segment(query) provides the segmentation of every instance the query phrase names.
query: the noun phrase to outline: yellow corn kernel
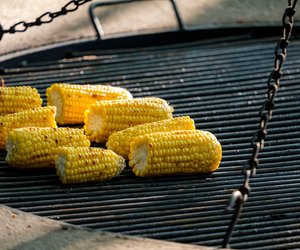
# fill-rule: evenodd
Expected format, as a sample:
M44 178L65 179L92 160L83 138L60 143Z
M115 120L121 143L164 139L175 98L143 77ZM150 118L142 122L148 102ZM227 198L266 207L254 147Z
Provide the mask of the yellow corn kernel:
M49 128L27 127L25 128L20 128L12 130L9 134L6 143L6 147L7 153L6 158L6 162L14 167L22 169L43 168L54 168L54 157L57 153L57 149L62 146L85 147L90 147L90 142L84 134L83 129L67 128Z
M147 176L154 176L174 174L208 173L216 170L220 163L222 156L222 150L221 145L213 134L207 131L195 130L189 130L187 131L182 131L160 132L148 134L134 138L130 145L129 164L136 176L146 177Z
M29 86L8 87L4 86L6 87L0 87L0 116L4 115L9 114L15 113L23 110L30 109L37 107L41 107L42 103L42 100L36 88L29 87Z
M55 162L56 172L60 179L62 183L66 184L71 183L80 183L111 180L110 179L120 174L126 165L124 158L114 153L113 151L101 148L81 147L62 147L58 149L58 153L55 157Z
M194 120L187 116L185 117L178 117L159 121L150 123L143 124L132 127L116 132L109 136L108 140L106 144L107 148L112 150L126 159L128 159L128 155L130 150L130 143L135 137L155 132L165 132L177 130L195 130Z
M122 88L118 87L109 86L101 85L82 85L57 83L52 85L46 90L47 102L48 105L52 105L57 107L57 111L56 120L58 124L83 124L84 120L84 111L89 108L89 106L97 101L102 100L127 99L132 99L132 95L126 90Z
M55 120L56 108L55 106L50 106L46 107L40 107L32 109L26 110L11 114L8 114L4 116L0 116L0 150L4 150L7 137L9 132L16 128L27 127L57 127Z
M135 98L137 99L125 100L99 101L95 104L91 105L90 109L85 111L85 123L84 128L89 139L100 143L104 143L112 133L137 125L166 119L172 118L173 109L165 100L158 98Z

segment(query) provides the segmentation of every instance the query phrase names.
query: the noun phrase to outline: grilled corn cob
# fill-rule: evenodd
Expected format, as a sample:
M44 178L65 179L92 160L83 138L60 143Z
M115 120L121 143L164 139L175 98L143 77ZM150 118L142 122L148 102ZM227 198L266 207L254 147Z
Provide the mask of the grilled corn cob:
M158 98L135 98L137 99L125 100L101 101L91 105L90 109L85 111L85 123L84 127L86 134L90 140L102 143L105 142L112 133L116 132L135 125L157 121L172 118L173 107L172 109L165 100Z
M42 100L36 88L34 88L27 86L21 86L17 87L0 87L0 115L10 114L24 110L29 109L31 109L37 107L41 107L42 103Z
M21 111L13 114L8 114L4 116L0 116L0 150L5 150L5 143L9 132L15 128L28 127L34 126L35 127L56 127L55 116L56 110L56 106L49 106L47 107L40 107L28 110Z
M130 145L129 164L136 176L154 176L172 174L208 173L216 170L221 162L222 152L221 146L214 135L206 131L194 130L190 130L188 131L159 132L148 134L134 138Z
M195 130L194 120L189 117L178 117L155 122L143 124L128 128L121 131L116 132L109 136L108 140L106 144L107 148L112 150L126 159L128 159L128 155L130 150L130 144L133 138L138 136L155 132L165 132L177 130Z
M9 134L6 144L7 155L6 156L6 162L14 167L23 169L42 168L49 168L54 167L54 157L57 153L57 148L61 146L89 147L90 143L84 134L82 129L62 128L46 128L28 127L26 128L20 128L12 130Z
M48 105L53 105L57 107L57 113L56 120L58 124L82 124L84 120L84 111L93 103L100 100L127 99L131 99L132 95L126 90L122 88L118 87L99 85L87 85L65 84L54 84L46 90L47 102Z
M66 184L69 183L78 183L99 181L103 181L108 180L120 174L125 167L126 166L124 158L114 153L113 151L101 148L81 147L76 148L72 147L62 147L58 149L58 153L55 158L55 162L56 172L60 179L62 183Z

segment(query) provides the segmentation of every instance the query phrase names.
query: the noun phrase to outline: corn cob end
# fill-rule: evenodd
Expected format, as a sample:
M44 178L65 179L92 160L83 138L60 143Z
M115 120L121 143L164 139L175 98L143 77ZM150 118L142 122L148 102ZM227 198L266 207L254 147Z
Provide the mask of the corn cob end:
M48 105L53 105L57 106L57 114L56 119L59 124L82 124L84 120L84 111L89 108L90 105L98 101L107 100L128 99L132 99L131 93L123 88L106 85L91 85L87 84L83 85L60 83L53 84L46 90L47 102Z
M46 107L39 107L18 112L12 114L8 114L0 117L0 150L4 150L7 137L8 137L9 132L16 128L29 127L58 127L55 121L56 107L54 106L48 106Z
M90 111L89 109L84 112L84 130L86 135L89 140L99 143L104 142L108 136L105 135L104 121L102 117L102 113L101 109L98 113Z
M42 103L42 99L41 99L37 89L29 86L24 86L10 87L0 86L0 113L1 117L3 115L10 114L37 107L41 107Z
M149 123L166 119L171 119L172 117L173 108L163 99L152 97L154 98L141 98L120 100L100 101L91 105L89 109L85 111L84 120L84 127L86 134L90 140L102 143L106 142L108 138L111 134L121 130L141 124Z
M221 145L213 134L205 131L177 131L157 133L153 133L134 138L130 145L129 164L136 176L144 177L149 176L156 176L174 174L210 173L216 170L219 166L222 156L222 150Z
M46 89L47 103L48 107L49 106L55 105L56 109L56 119L57 123L62 124L64 124L64 120L62 114L63 114L64 100L62 97L63 94L61 89L56 87L56 85L54 85Z
M60 179L63 184L102 181L110 180L112 178L120 174L126 165L124 158L116 154L112 151L101 148L91 148L93 147L86 148L62 147L58 149L58 153L55 158L55 162L56 172Z
M142 124L127 128L123 130L116 132L109 136L108 140L106 144L107 148L112 150L118 154L122 156L128 161L128 157L130 150L130 143L133 138L146 134L157 132L165 132L179 130L195 130L194 120L187 116L182 117L178 117L169 119L166 119L154 122Z
M22 128L18 128L11 131L6 142L6 148L7 152L5 161L14 167L29 170L29 169L48 168L54 168L54 156L58 153L58 148L63 146L82 147L90 147L90 142L84 134L82 129L68 128L33 127L26 127Z

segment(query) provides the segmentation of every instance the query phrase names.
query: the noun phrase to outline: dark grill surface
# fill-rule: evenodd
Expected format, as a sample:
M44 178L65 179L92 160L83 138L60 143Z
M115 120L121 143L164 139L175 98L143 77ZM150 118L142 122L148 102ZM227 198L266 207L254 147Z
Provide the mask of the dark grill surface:
M82 185L64 186L60 184L53 171L28 173L14 170L5 164L5 151L0 154L0 203L25 211L74 224L103 230L166 240L220 247L232 214L224 211L228 198L232 190L242 184L241 169L250 157L251 151L250 142L253 134L258 128L258 111L265 98L267 77L273 66L273 50L278 38L255 40L203 41L151 47L90 52L83 54L97 56L79 57L71 60L44 62L30 64L23 68L7 70L5 77L6 85L29 85L37 87L44 98L46 88L54 82L87 83L107 83L128 88L135 97L156 96L168 100L175 109L174 115L189 115L195 119L197 128L213 132L221 142L223 149L223 157L221 167L215 173L207 175L184 176L137 179L128 169L120 176L108 182ZM300 84L300 41L292 41L288 49L288 54L272 120L270 124L264 150L260 154L260 162L257 174L251 181L251 193L233 237L231 247L241 249L283 249L300 247L300 158Z

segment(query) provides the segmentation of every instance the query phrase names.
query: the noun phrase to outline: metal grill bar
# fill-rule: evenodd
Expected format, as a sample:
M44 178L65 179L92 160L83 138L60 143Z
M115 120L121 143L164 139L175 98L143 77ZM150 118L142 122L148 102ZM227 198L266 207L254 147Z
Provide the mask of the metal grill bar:
M145 48L135 48L104 51L76 52L72 54L80 57L57 61L28 63L26 67L6 69L6 85L31 85L37 87L45 100L45 89L54 82L99 83L107 83L128 88L136 97L153 95L167 99L175 109L175 115L189 115L195 120L197 128L209 130L215 134L223 145L223 159L219 170L211 175L179 176L141 179L134 176L128 169L120 176L108 182L85 185L62 186L52 171L28 173L14 170L5 164L5 152L0 152L0 202L7 205L43 216L93 228L167 240L212 246L220 246L231 216L224 211L228 197L234 187L241 185L240 168L249 158L251 151L250 141L258 121L257 114L266 90L266 78L272 66L274 39L243 40L239 37L236 41L232 38L211 43L203 41ZM280 249L299 247L300 203L298 196L300 189L300 118L300 92L299 81L300 43L295 40L290 48L288 60L285 65L286 70L277 99L272 121L269 126L265 149L261 152L259 173L252 181L251 198L245 207L240 223L237 227L232 240L232 247L239 249Z
M149 64L149 58L146 57L139 61L133 60L135 62L130 65L130 62L119 60L118 62L111 64L106 60L101 60L101 56L96 62L90 60L90 65L85 62L81 67L79 62L70 64L69 67L64 67L63 64L59 64L51 67L32 68L27 68L23 74L21 70L17 72L10 70L7 71L16 78L16 82L19 77L21 81L24 74L29 71L41 71L38 77L44 80L51 81L53 76L53 71L60 69L58 76L64 77L68 76L72 80L79 81L90 76L91 79L100 77L101 81L119 79L115 76L119 74L121 78L126 74L126 79L122 79L120 80L124 80L140 78L146 80L152 75L160 75L169 76L175 74L175 80L177 74L186 75L193 73L199 76L199 74L210 74L212 69L220 69L217 64L222 64L222 72L231 71L237 72L250 69L245 67L255 68L264 73L266 72L262 67L271 66L271 64L267 65L265 63L267 58L269 58L271 62L270 49L262 51L261 50L259 55L253 56L249 55L250 52L244 53L241 51L229 51L228 54L221 58L216 55L212 56L208 55L202 55L192 51L190 54L183 56L192 57L185 60L180 60L178 56L164 55L170 57L165 63L163 57L158 57L153 63ZM258 60L257 64L261 62L261 68L251 64L253 60ZM228 66L232 63L236 65L237 69ZM295 52L295 58L299 52L291 50L291 53ZM235 56L231 53L240 53L240 56ZM146 59L146 63L141 65L140 61L142 61ZM183 65L188 66L183 73ZM165 69L161 71L161 66L165 67ZM27 81L32 80L29 75ZM99 67L97 71L96 69L91 67ZM71 71L75 76L70 75ZM252 50L256 50L254 46ZM82 75L83 71L85 75Z

